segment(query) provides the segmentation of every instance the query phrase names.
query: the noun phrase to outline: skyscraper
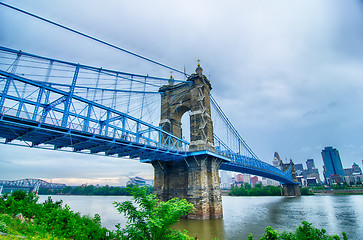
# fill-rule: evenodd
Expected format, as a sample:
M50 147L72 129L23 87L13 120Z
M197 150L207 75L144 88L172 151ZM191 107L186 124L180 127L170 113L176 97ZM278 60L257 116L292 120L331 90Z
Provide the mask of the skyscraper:
M301 164L295 164L295 170L297 174L297 175L301 175L303 170L304 170L303 167L303 165Z
M345 175L344 172L339 153L337 149L330 147L325 147L321 152L324 164L324 174L325 182L329 184L330 184L332 183L331 179L337 179L338 175L341 178Z
M307 167L308 170L315 169L315 167L314 160L312 159L307 159L306 163Z
M306 163L307 169L302 171L302 174L304 178L307 182L307 185L312 185L321 184L321 182L319 172L317 168L315 168L315 164L313 159L307 159Z

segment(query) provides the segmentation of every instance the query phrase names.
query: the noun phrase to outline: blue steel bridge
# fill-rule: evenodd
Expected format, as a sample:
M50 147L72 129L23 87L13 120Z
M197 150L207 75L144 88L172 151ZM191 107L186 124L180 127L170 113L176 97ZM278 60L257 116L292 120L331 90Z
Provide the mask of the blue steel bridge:
M191 86L193 82L181 79L153 77L93 67L39 56L18 50L0 47L0 135L1 143L6 144L20 145L32 148L41 148L91 154L98 154L121 158L126 157L138 159L142 162L161 161L182 161L186 158L196 154L195 150L190 151L189 147L190 143L186 139L176 136L164 130L159 125L161 113L161 97L160 88L171 83L176 85ZM291 167L284 171L260 160L242 138L230 122L211 94L210 99L214 133L214 147L200 151L212 156L216 156L223 160L219 169L252 174L276 180L284 184L294 184L291 173ZM180 95L173 96L171 105L179 103L185 93L181 92Z

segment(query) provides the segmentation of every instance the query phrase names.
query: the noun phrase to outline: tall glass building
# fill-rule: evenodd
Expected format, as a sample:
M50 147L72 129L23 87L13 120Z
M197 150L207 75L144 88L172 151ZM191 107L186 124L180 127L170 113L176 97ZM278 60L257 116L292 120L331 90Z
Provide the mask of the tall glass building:
M315 169L315 167L314 160L312 159L307 159L306 163L308 171L309 170Z
M330 147L325 147L322 151L322 156L324 164L324 173L325 183L330 184L333 182L331 181L337 181L337 177L341 178L345 175L339 153L337 149Z

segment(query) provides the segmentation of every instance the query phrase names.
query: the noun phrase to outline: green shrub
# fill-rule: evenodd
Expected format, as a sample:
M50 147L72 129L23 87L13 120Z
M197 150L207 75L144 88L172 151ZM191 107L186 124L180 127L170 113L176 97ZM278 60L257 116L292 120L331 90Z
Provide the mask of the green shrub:
M183 233L177 230L170 229L170 226L179 220L182 216L191 212L193 208L192 204L183 199L174 198L166 202L158 201L155 194L148 195L146 189L137 186L128 189L134 197L134 201L137 205L136 207L131 201L127 201L120 203L115 202L114 204L119 212L124 214L127 219L127 224L125 228L121 229L121 225L117 225L116 236L121 239L139 240L140 239L156 239L160 240L179 239L192 239L187 235L186 231Z
M340 236L336 235L331 236L326 234L326 230L324 229L317 229L312 226L312 224L306 221L302 221L302 225L298 226L295 232L284 232L280 234L277 230L275 230L270 226L267 227L265 233L261 239L262 240L340 240ZM348 240L347 235L344 231L342 234L343 238L343 240ZM253 236L251 233L248 237L248 240L253 240Z
M310 190L310 189L306 187L303 187L299 190L301 191L301 195L313 195L313 194Z
M7 226L5 222L1 221L0 222L0 232L7 233Z
M62 201L57 201L55 202L50 198L42 204L37 203L38 198L32 193L28 194L23 192L16 192L18 191L12 193L12 195L5 195L0 198L0 211L5 214L1 216L0 221L4 222L11 229L11 233L16 235L31 236L46 236L73 239L110 239L113 235L106 237L106 232L108 232L107 228L102 228L100 216L96 214L94 217L82 216L78 213L73 212L67 205L63 208ZM26 220L23 224L19 219L11 218L16 215L20 213L25 217Z

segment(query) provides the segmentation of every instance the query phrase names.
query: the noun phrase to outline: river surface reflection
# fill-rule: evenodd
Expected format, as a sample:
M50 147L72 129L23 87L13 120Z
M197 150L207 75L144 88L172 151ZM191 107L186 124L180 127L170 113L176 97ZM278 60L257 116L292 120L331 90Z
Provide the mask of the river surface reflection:
M327 196L316 196L293 197L292 198L280 197L235 197L223 196L223 209L224 217L221 219L215 219L202 221L198 220L187 220L183 219L173 227L176 229L187 229L190 236L197 236L200 240L217 238L234 240L241 239L245 240L251 232L255 239L259 239L263 234L267 226L271 226L275 229L281 231L292 231L304 220L312 223L315 228L325 228L329 234L339 234L340 237L343 231L347 232L349 239L356 240L363 239L363 195ZM70 206L72 210L92 216L97 213L101 215L102 224L109 229L115 230L115 225L120 222L123 227L126 222L125 218L117 212L112 203L116 201L120 202L131 199L131 197L119 196L51 196L55 200L62 199L64 203ZM40 196L40 202L43 202L49 196Z

